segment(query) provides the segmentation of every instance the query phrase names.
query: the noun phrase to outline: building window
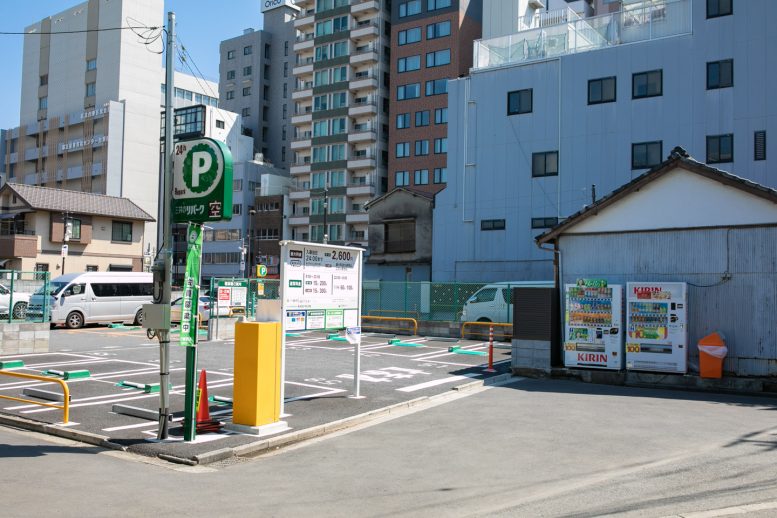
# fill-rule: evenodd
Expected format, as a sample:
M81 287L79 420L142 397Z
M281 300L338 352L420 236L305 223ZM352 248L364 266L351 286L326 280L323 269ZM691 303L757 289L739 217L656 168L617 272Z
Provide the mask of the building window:
M733 134L723 134L725 135L707 136L706 143L707 144L706 161L708 164L733 162Z
M662 141L652 141L654 142L632 143L632 170L645 169L653 167L661 163L662 151Z
M99 270L99 269L98 265L86 265L86 272L98 272Z
M414 185L428 185L429 181L429 173L428 169L423 169L414 171Z
M242 204L233 204L232 211L233 215L241 215L242 213Z
M403 45L414 43L421 41L421 27L412 28L398 32L398 45L402 46Z
M733 14L733 0L707 0L707 18L714 18Z
M405 129L410 127L410 113L404 113L402 114L398 114L396 118L396 129Z
M284 41L284 56L288 56L289 47L289 43L288 41Z
M558 176L558 151L550 151L546 152L532 153L532 177Z
M229 80L234 80L235 78L235 71L233 70L228 70L227 73L226 79Z
M633 99L661 96L662 94L662 70L656 70L652 71L644 72L633 74L632 91Z
M538 218L532 218L531 225L532 229L538 229L549 228L553 227L558 224L558 217L540 217Z
M396 158L401 158L410 156L410 151L409 142L401 142L396 144Z
M86 63L86 70L88 71L95 70L97 67L97 60L95 59L88 59Z
M132 242L132 222L112 221L112 241L117 242Z
M222 120L216 120L216 128L221 129L225 129L225 122Z
M754 132L754 160L757 161L766 160L766 131L762 130Z
M531 113L533 108L533 89L524 89L522 90L508 92L507 97L507 115Z
M733 86L733 59L728 59L719 61L707 63L707 89L717 89L731 87Z
M252 46L245 46L243 49L243 54L246 55L251 55L252 53Z
M439 51L431 52L426 54L426 67L431 68L450 64L450 49L444 49Z
M429 120L430 112L427 110L415 112L415 127L429 126Z
M225 99L230 100L234 99L234 91L232 90L228 90L230 91L226 91Z
M435 124L447 124L448 120L448 108L439 108L435 110Z
M424 156L429 154L429 140L416 140L415 143L415 156Z
M399 17L401 18L414 15L421 13L421 0L410 0L410 1L399 4Z
M251 94L251 87L244 87L242 91L242 95L245 97L246 96L250 96Z
M447 168L434 168L434 183L437 184L447 183Z
M85 96L88 97L94 97L96 93L96 84L95 82L91 82L86 84L86 91Z
M284 78L288 77L288 62L284 62L283 69L283 76Z
M397 64L399 74L400 73L412 71L420 69L420 55L416 55L414 56L410 56L398 59Z
M46 86L48 83L48 74L46 74L40 76L40 81L39 85L42 86Z
M443 154L447 153L447 137L445 138L438 138L434 140L434 154Z
M415 251L415 220L404 220L402 221L393 221L384 223L384 233L385 237L384 246L385 253L407 253Z
M425 84L425 95L428 96L446 94L447 92L448 79L437 79L435 80L427 81Z
M284 162L286 161L286 148L284 145L281 149L281 161Z
M596 104L607 103L616 101L616 76L610 77L588 80L588 105Z
M451 6L451 0L427 0L427 10L432 11L441 9L446 8Z
M271 55L271 45L267 43L264 46L264 56L266 59L270 59Z
M420 83L415 83L411 84L403 85L397 87L397 100L403 100L416 98L420 98Z
M45 96L39 98L39 110L46 110L47 108L47 97Z
M409 175L408 171L395 171L395 185L398 187L405 186L409 185Z
M283 104L282 107L282 118L283 120L287 119L287 112L288 112L287 108L287 104ZM263 112L264 116L263 120L268 120L269 116L268 110L267 112Z
M489 219L487 220L481 220L481 231L505 230L505 219Z
M252 66L247 66L243 67L243 76L248 76L252 74Z
M444 21L436 23L427 25L427 40L448 36L450 35L451 27L450 21Z
M250 117L250 108L246 107L247 108L242 108L241 112L241 116L244 118Z
M231 50L227 51L227 59L230 60L234 59L235 55L235 51L234 50Z
M70 238L73 240L81 240L81 219L70 218L71 226L71 234Z
M283 83L283 87L282 96L285 100L288 96L288 85L287 83Z

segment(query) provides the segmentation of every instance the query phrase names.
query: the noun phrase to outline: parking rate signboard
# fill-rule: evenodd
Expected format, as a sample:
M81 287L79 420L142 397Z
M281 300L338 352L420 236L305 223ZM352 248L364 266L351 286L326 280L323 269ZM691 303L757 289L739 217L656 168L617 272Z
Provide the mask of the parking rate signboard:
M323 244L287 241L282 243L281 295L284 324L287 331L300 330L340 329L359 326L361 303L361 274L362 252L360 248L327 245Z

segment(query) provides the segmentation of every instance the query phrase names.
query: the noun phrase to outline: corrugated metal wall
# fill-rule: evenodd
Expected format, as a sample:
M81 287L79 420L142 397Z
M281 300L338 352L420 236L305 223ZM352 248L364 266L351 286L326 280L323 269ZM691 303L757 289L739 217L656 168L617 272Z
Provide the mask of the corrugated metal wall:
M724 371L741 376L777 375L777 227L758 227L592 235L565 235L560 239L562 283L573 283L580 278L605 278L611 284L624 284L629 281L679 281L689 283L689 362L691 371L698 371L698 339L713 331L719 330L726 336L729 353L724 366ZM726 270L732 277L726 282L720 282Z

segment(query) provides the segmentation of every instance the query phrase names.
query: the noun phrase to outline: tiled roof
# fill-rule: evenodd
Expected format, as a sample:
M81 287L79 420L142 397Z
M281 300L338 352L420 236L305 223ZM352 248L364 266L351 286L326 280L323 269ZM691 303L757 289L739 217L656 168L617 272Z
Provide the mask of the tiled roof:
M13 183L7 183L3 189L10 189L33 209L54 212L67 212L77 214L106 216L132 220L155 221L154 218L131 201L125 198L67 190Z
M571 215L557 225L534 239L539 245L551 241L571 227L596 214L601 210L633 192L637 191L645 185L669 173L678 167L730 186L734 187L764 199L777 203L777 190L762 185L724 171L709 166L692 159L683 148L678 146L673 149L666 160L608 194L591 205Z

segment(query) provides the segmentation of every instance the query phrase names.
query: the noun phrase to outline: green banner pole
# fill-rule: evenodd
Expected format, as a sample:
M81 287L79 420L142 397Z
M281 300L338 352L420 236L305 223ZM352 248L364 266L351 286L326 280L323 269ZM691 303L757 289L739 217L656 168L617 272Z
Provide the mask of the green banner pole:
M196 346L198 338L198 323L199 291L202 243L202 225L189 223L187 229L187 255L181 318L180 340L179 345L186 347L185 399L184 406L184 441L194 441L196 434L196 419L195 406L197 358Z

